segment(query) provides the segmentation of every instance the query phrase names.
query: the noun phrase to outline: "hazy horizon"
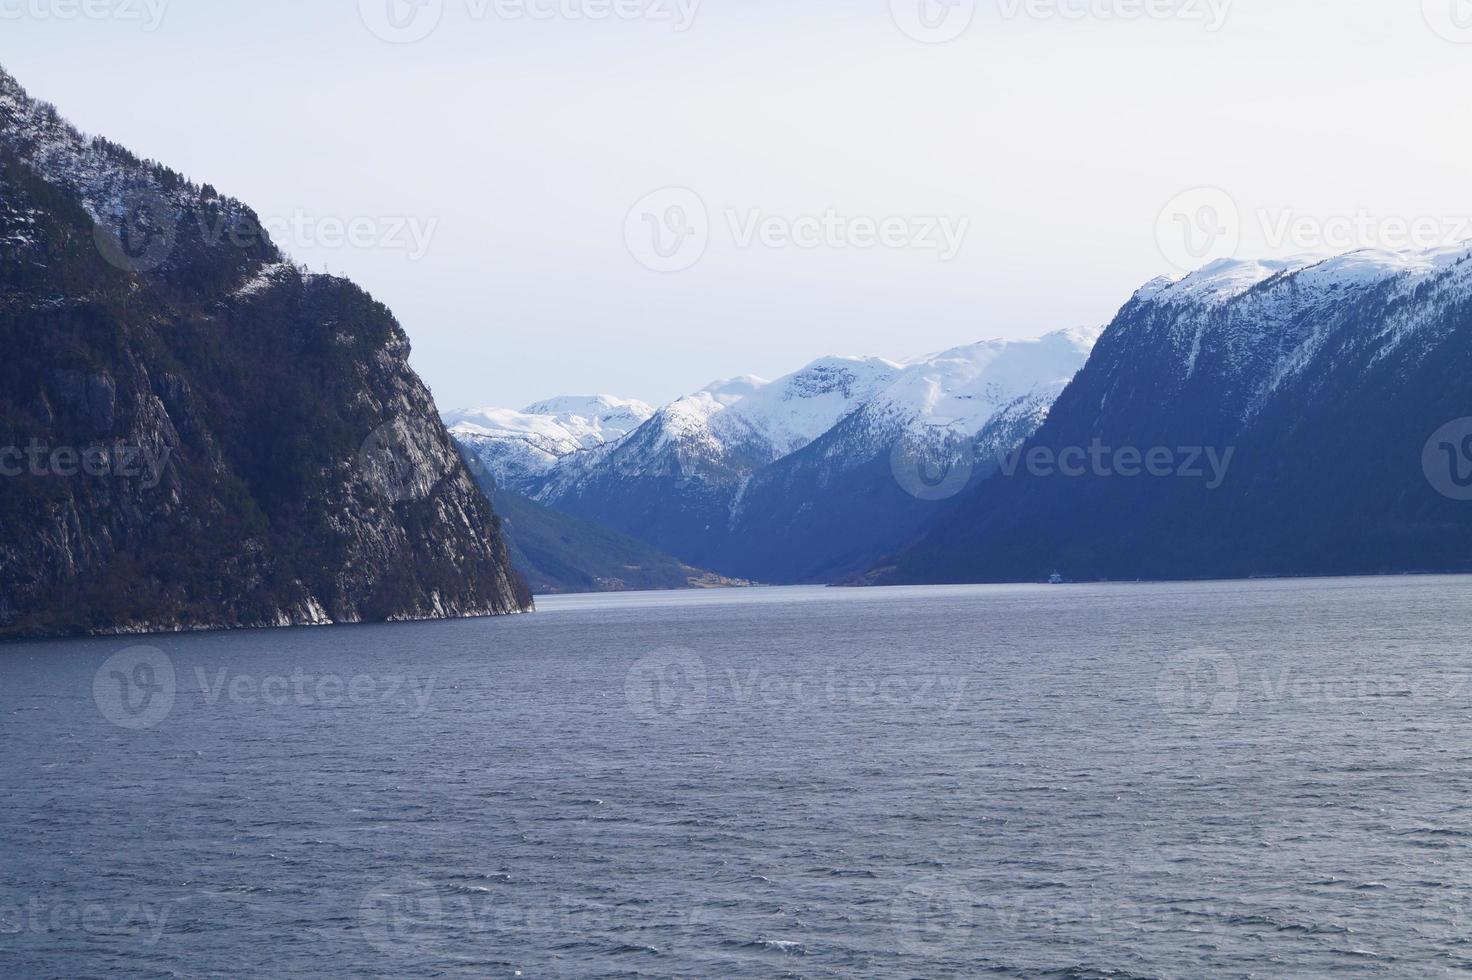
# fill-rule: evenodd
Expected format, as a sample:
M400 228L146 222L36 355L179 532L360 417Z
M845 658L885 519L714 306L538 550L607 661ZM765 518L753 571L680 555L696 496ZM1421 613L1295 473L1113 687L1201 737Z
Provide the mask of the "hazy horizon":
M928 0L790 4L720 0L420 0L348 0L307 10L280 0L244 5L185 0L100 0L88 17L57 0L0 3L0 64L85 131L104 135L254 206L296 260L352 278L392 307L414 342L413 362L444 408L525 405L554 395L604 393L662 403L732 374L777 378L824 354L859 354L901 359L994 337L1024 339L1067 327L1101 327L1143 282L1223 254L1279 256L1363 245L1433 244L1472 234L1472 194L1460 172L1470 141L1461 127L1456 73L1472 52L1472 25L1446 0L1390 8L1370 0L1335 5L1253 0L1015 0L933 7ZM1393 125L1395 139L1343 137ZM77 63L106 67L106 86Z

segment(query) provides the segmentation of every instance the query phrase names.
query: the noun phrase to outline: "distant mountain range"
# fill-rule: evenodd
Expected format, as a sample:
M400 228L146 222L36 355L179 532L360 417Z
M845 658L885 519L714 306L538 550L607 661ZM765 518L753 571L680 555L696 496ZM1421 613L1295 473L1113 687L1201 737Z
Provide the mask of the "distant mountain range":
M946 582L1193 578L1472 570L1472 245L1421 252L1360 251L1329 259L1217 262L1189 276L1153 280L1136 293L1101 334L1068 330L1033 341L982 343L902 363L875 358L827 357L772 383L749 377L720 382L657 410L616 399L558 404L578 417L558 421L571 435L533 456L506 448L515 433L552 424L538 409L502 416L499 431L458 419L451 433L525 494L552 509L618 530L701 568L767 582L923 583Z
M985 342L901 363L874 357L826 357L773 382L747 375L713 384L655 411L642 403L607 397L556 400L516 412L492 408L446 415L453 436L502 486L565 514L617 530L693 565L726 575L767 582L820 582L866 570L879 558L913 541L965 488L965 484L937 492L919 469L907 476L905 446L965 446L978 439L1010 450L1035 429L1070 378L1082 366L1095 337L1089 331L1062 331L1037 340ZM972 482L987 475L980 469L966 473Z
M287 262L248 207L99 138L82 135L0 70L0 451L0 636L135 632L395 620L506 613L530 608L531 595L513 570L494 514L450 441L427 388L407 365L410 342L389 311L347 280L309 274Z
M521 411L491 408L445 412L444 422L453 429L458 442L469 450L501 488L522 494L532 490L562 460L577 452L593 449L629 434L654 415L654 409L643 402L606 396L556 398L533 405Z

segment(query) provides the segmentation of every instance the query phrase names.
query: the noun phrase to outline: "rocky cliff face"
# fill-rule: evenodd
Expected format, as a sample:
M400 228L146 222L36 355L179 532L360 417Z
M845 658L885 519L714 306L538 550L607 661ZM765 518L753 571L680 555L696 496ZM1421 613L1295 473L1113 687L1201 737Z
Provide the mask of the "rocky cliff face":
M529 593L510 568L496 519L464 467L427 389L407 365L408 339L389 311L345 279L307 274L286 262L247 207L105 141L83 136L0 73L0 635L49 635L392 620L508 613L530 608Z

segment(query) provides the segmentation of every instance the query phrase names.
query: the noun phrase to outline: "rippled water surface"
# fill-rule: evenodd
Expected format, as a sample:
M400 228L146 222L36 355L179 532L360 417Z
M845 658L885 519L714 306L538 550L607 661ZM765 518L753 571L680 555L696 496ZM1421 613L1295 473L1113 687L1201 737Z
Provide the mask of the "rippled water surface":
M865 590L794 589L542 600L539 615L498 620L0 646L0 974L8 977L388 975L410 977L1181 977L1440 976L1472 970L1472 579L1412 578L1220 584Z

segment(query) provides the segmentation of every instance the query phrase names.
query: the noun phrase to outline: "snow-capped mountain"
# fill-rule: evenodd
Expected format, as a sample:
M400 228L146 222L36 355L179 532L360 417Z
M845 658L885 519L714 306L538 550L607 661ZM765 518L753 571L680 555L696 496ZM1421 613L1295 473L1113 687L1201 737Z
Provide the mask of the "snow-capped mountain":
M893 379L900 365L877 357L826 357L771 384L760 386L711 419L713 431L724 444L759 447L774 460L804 447L876 395Z
M996 456L1015 447L1042 423L1055 399L1086 361L1098 331L1067 330L1029 341L987 341L913 359L901 365L884 387L817 440L754 474L735 503L723 560L727 567L761 571L778 581L822 581L852 573L909 544L973 484L986 477ZM922 471L939 463L943 468L933 475Z
M773 382L750 376L718 382L662 408L623 440L568 457L550 472L535 496L540 502L647 541L693 565L721 572L717 565L701 563L708 558L720 562L724 544L729 537L734 505L746 483L759 471L811 442L878 392L898 371L896 363L877 358L827 357Z
M899 365L879 358L827 357L771 383L751 375L717 382L660 409L631 437L608 447L606 452L573 459L541 495L553 501L579 493L582 483L599 480L604 472L615 471L626 478L675 476L683 480L702 479L720 483L746 478L752 472L808 444L870 398L895 375Z
M654 414L654 408L640 401L604 395L590 396L567 396L539 402L520 411L496 408L451 411L444 414L444 420L456 439L482 463L500 487L523 493L565 457L615 441L636 429Z
M971 438L991 426L997 439L1011 447L1034 429L1057 394L1084 362L1094 337L1086 331L1065 331L1034 341L992 341L902 362L875 357L825 357L773 382L748 375L716 383L661 408L627 435L560 452L544 451L528 462L524 434L503 424L503 414L487 411L451 418L453 431L477 456L518 473L522 490L546 505L643 539L693 565L764 581L813 581L834 571L857 572L890 549L906 544L919 527L936 518L942 504L915 494L889 463L895 444L911 433ZM500 429L483 424L496 418Z
M905 363L884 388L862 405L855 423L861 420L872 429L897 428L914 432L944 428L970 437L983 430L995 417L1025 399L1050 403L1082 366L1098 336L1098 330L1073 329L1054 332L1036 340L987 341L913 359Z
M1042 580L1055 567L1071 578L1158 578L1460 570L1472 567L1472 505L1461 498L1472 456L1472 245L1417 252L1359 251L1328 259L1217 262L1181 279L1156 279L1134 294L1102 336L1085 368L1062 395L1028 446L1053 455L1094 445L1110 450L1103 467L1073 476L1020 468L1012 478L991 479L913 548L874 576L881 581ZM1122 477L1113 465L1117 450L1165 451L1158 473Z

